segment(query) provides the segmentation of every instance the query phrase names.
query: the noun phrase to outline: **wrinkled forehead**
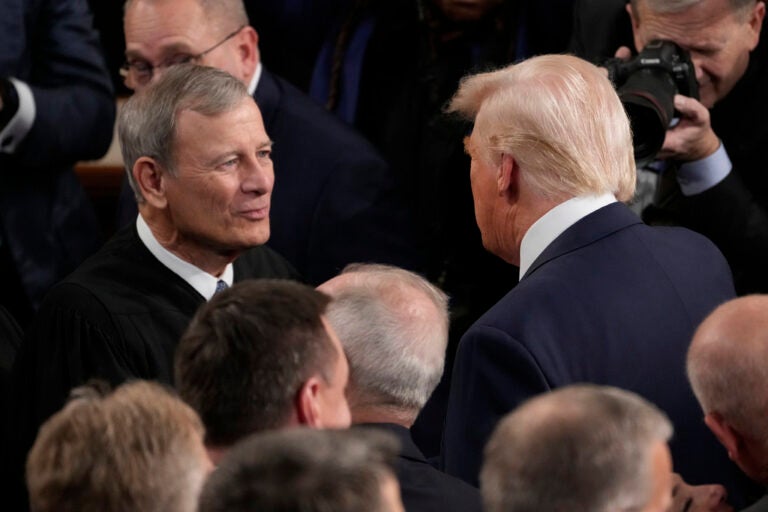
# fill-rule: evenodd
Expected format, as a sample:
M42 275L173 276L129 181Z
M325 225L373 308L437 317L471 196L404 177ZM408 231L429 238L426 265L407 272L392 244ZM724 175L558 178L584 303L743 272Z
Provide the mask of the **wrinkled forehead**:
M124 23L127 55L132 52L153 53L172 50L185 51L197 51L199 47L213 37L217 25L205 13L200 3L195 0L133 0L125 12Z

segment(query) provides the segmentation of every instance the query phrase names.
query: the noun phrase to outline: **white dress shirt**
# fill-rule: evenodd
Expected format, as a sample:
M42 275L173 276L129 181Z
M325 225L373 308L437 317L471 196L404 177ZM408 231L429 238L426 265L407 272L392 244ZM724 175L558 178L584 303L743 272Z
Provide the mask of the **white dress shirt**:
M557 237L574 224L591 213L607 205L617 201L614 195L610 193L606 194L574 197L558 205L534 222L525 234L521 243L519 279L523 277L532 264Z

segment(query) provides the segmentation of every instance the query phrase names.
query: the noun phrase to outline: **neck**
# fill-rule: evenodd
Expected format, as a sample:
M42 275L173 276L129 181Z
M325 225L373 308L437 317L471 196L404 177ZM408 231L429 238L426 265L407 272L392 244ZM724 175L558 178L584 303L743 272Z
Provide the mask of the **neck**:
M352 424L371 423L390 423L399 425L410 429L416 418L418 411L408 410L394 406L380 405L353 405L351 408Z
M176 229L161 212L156 212L150 208L140 207L141 214L155 238L161 246L179 258L216 277L220 277L227 265L233 262L241 252L237 250L217 250L210 246L203 245L185 236Z

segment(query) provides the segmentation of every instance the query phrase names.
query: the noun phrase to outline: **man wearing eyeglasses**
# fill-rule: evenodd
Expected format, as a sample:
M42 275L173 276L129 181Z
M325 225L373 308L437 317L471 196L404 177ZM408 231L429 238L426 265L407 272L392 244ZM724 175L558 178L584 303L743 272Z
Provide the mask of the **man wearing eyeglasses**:
M260 62L257 33L249 24L242 0L207 2L200 0L128 0L125 7L126 63L123 68L126 85L136 91L142 90L170 67L181 63L192 62L225 70L246 84L261 110L267 133L274 142L273 155L275 174L269 245L289 260L309 283L317 284L337 274L348 262L363 261L387 263L413 269L416 265L415 250L411 240L407 211L400 199L396 180L385 162L363 138L334 118L297 89L264 68ZM122 198L121 222L133 221L135 208L129 203L130 215L124 215L126 201Z

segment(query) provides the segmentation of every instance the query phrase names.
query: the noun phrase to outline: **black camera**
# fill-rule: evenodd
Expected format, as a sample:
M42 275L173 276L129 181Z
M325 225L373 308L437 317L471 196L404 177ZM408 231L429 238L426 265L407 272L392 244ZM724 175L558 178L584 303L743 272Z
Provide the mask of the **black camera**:
M666 132L675 114L673 98L677 94L699 99L698 83L695 76L695 71L689 53L672 41L662 40L653 40L633 59L626 61L616 58L608 60L604 64L629 117L633 133L635 159L638 165L643 165L653 160L663 144Z

